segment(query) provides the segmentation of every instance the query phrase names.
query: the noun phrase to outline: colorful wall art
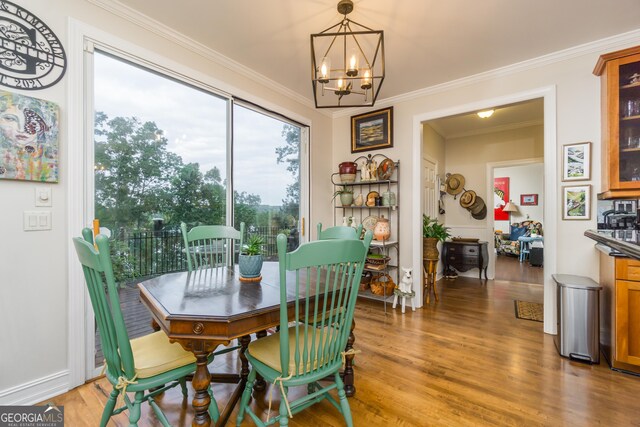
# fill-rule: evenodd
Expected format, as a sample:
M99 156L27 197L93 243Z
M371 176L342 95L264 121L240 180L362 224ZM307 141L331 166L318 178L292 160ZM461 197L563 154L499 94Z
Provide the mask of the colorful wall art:
M499 178L494 178L494 220L499 221L509 221L509 212L504 212L503 209L506 205L509 200L509 177L503 177Z
M58 182L58 161L59 109L56 103L0 90L0 179L6 179L45 182Z

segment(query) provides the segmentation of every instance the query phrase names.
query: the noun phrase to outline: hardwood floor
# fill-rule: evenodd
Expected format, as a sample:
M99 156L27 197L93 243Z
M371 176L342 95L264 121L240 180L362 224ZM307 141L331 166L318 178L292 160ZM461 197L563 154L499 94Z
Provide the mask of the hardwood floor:
M521 263L517 257L515 257L504 255L499 255L496 257L495 274L495 279L499 280L539 284L544 284L544 271L542 267L532 267L526 260Z
M363 352L356 356L356 394L350 401L355 426L465 426L472 425L501 426L587 426L598 425L617 426L640 425L640 378L612 371L604 363L593 366L567 360L558 356L551 336L542 333L542 323L515 319L513 299L542 302L543 286L496 281L481 282L477 279L460 278L439 283L440 301L422 309L402 315L399 308L385 315L381 305L359 300L356 315L356 348ZM67 426L97 426L110 385L102 379L75 389L52 400L57 404L65 405ZM290 426L341 426L343 422L336 410L326 401L293 417ZM164 394L159 403L174 426L189 426L192 415L191 406L182 399L178 388ZM238 368L235 357L213 361L213 371ZM269 389L254 396L253 405L263 411L265 420ZM219 404L223 404L230 391L230 385L214 385L214 392ZM146 404L140 426L160 425ZM124 413L109 425L124 426L128 424ZM274 406L280 402L274 392ZM248 419L242 425L253 425Z

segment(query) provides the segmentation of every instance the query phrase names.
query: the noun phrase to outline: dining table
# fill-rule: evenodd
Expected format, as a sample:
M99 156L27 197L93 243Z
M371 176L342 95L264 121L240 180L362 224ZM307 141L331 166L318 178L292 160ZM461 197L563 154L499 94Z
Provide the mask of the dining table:
M191 382L195 392L191 403L195 411L192 426L211 426L211 420L207 409L211 401L208 391L211 382L236 383L236 387L215 426L225 426L244 389L249 372L249 364L244 352L251 341L252 333L258 339L267 335L267 330L280 325L280 278L278 262L268 261L263 264L260 282L241 282L237 266L199 269L194 271L164 274L139 283L140 299L149 309L155 322L167 335L171 341L179 343L184 349L193 353L196 359L196 369ZM211 374L208 369L209 355L221 346L227 346L236 338L239 344L240 372L228 374ZM347 396L353 396L355 391L352 349L355 341L354 321L345 350L347 354L342 375ZM292 305L295 298L293 291L287 291L287 299L289 303L288 321L296 320ZM266 382L259 377L254 384L254 392L266 390ZM291 279L295 280L295 272L287 272Z

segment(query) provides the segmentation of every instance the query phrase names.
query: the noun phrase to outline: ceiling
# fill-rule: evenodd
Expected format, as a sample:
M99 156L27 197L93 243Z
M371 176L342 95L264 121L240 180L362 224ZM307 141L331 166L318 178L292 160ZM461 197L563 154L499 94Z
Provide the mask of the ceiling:
M495 106L493 115L488 118L479 118L476 111L437 119L429 121L428 124L439 134L446 139L450 139L467 136L493 132L535 125L542 125L544 121L544 102L542 98L538 98L533 100L509 105Z
M485 0L481 1L465 0L354 0L355 6L350 18L371 28L384 30L387 75L381 89L379 100L498 68L640 28L640 3L636 0ZM313 97L310 79L310 34L319 32L339 22L342 16L336 11L337 0L236 0L232 1L174 0L120 0L120 3L145 15L261 74L311 101ZM92 0L99 4L118 4L117 0Z

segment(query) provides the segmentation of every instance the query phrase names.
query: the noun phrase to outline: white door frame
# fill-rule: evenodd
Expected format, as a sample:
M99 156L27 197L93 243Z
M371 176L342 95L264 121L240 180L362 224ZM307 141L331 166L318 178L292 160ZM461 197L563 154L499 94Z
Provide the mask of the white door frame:
M523 92L511 94L496 98L489 98L466 104L440 110L417 114L413 116L413 172L412 183L414 200L419 201L413 204L412 221L414 230L420 230L422 225L421 174L422 148L422 124L426 121L489 108L496 106L542 98L544 99L544 165L545 177L544 190L546 203L544 207L545 229L544 307L544 332L550 334L556 334L556 304L555 285L550 275L556 272L557 260L557 230L558 220L557 210L558 200L557 177L557 153L556 86L552 85ZM413 256L412 260L414 271L419 271L422 267L422 244L421 233L414 233L412 244Z
M492 195L493 197L494 170L497 168L522 166L541 163L544 163L544 158L531 158L527 159L512 160L497 162L489 162L486 166L487 185L486 192L486 201L493 200ZM488 276L491 280L495 278L495 273L496 255L495 250L492 250L492 241L488 242L490 246L489 255ZM495 223L494 215L491 214L494 209L488 209L487 222L487 236L493 236ZM543 209L546 204L545 201L546 194L544 192L539 202L543 204ZM543 232L546 222L543 211L543 217L541 221L543 225ZM545 177L543 175L543 182Z

